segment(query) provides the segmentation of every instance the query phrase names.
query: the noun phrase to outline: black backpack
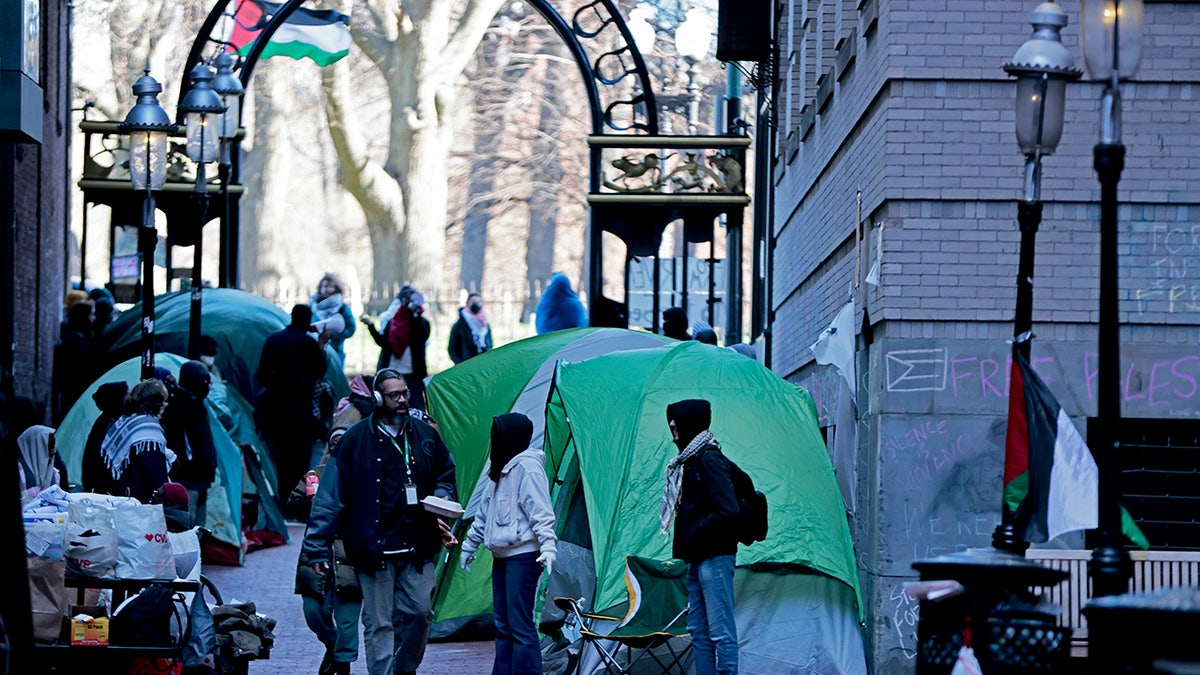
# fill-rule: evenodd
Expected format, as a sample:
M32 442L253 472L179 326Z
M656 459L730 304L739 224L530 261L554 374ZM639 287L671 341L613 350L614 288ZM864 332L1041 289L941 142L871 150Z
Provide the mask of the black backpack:
M752 478L735 463L727 458L730 468L731 479L739 509L736 521L736 527L739 542L746 545L765 540L768 530L768 509L766 497L761 491L756 490Z
M120 607L110 620L110 643L116 645L162 647L181 645L181 639L173 633L172 627L183 626L187 616L181 595L160 584L151 584Z

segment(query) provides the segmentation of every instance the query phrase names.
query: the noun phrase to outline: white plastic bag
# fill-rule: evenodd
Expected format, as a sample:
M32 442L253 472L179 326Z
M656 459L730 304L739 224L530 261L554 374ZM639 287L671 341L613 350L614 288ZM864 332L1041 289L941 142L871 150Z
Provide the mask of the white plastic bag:
M124 579L176 579L175 562L168 535L164 513L161 505L140 505L114 510L113 516L116 527L118 546L116 566L116 577Z
M169 533L168 535L174 559L177 578L183 579L198 580L201 572L201 551L199 534L196 528L177 533Z
M960 650L953 668L950 675L981 675L981 668L972 648L964 645Z
M113 511L108 507L81 501L72 503L68 512L67 532L62 555L66 559L68 572L83 576L112 578L117 562L117 536L113 518Z

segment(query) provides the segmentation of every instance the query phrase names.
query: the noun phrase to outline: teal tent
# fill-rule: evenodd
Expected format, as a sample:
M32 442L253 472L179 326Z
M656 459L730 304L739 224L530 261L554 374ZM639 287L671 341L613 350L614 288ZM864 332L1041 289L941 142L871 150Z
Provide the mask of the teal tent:
M263 344L269 335L283 329L290 321L289 315L265 298L240 290L220 288L204 288L202 292L202 332L213 337L219 345L215 363L224 381L253 406L258 394L254 376L257 370ZM155 353L187 354L191 313L190 292L181 291L157 296L155 300ZM104 330L97 342L97 353L104 354L102 368L109 368L139 354L141 349L141 306L138 302ZM349 394L348 382L341 370L341 363L331 348L326 347L328 369L326 378L333 387L335 401Z
M242 520L243 471L242 452L237 440L227 432L220 419L226 413L211 399L205 401L209 412L209 422L216 446L218 463L215 480L209 492L207 507L208 527L214 538L239 557L243 549ZM102 383L124 381L132 387L140 378L140 357L135 357L111 369L90 386L71 409L55 433L56 447L66 466L69 476L77 479L81 474L82 457L88 434L100 413L91 397ZM236 424L235 428L250 428L250 422L246 418L248 407L235 391L229 391L232 407L229 412ZM155 362L178 377L179 367L188 360L175 354L158 353ZM286 541L286 527L281 516L267 514L271 524L262 526L282 534Z

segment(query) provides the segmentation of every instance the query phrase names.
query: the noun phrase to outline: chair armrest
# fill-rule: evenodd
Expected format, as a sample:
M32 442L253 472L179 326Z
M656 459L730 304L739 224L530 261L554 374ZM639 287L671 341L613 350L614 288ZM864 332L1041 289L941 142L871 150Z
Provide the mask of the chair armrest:
M556 607L565 612L572 613L584 618L604 620L619 621L621 617L615 617L591 613L583 611L581 607L582 598L578 599L563 597L555 597L553 601Z

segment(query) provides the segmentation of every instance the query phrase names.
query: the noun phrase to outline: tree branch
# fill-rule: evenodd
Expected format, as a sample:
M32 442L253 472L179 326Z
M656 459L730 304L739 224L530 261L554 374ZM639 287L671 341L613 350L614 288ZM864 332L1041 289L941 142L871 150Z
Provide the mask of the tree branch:
M356 129L350 126L346 113L347 103L346 84L349 80L348 65L344 60L320 70L326 121L332 143L340 165L340 181L359 203L369 226L384 222L395 223L397 231L403 231L405 224L403 216L403 196L396 182L379 163L369 158L365 145Z
M468 0L459 24L448 42L443 54L444 67L439 72L443 85L450 86L454 84L470 62L476 49L498 11L504 4L504 0Z

